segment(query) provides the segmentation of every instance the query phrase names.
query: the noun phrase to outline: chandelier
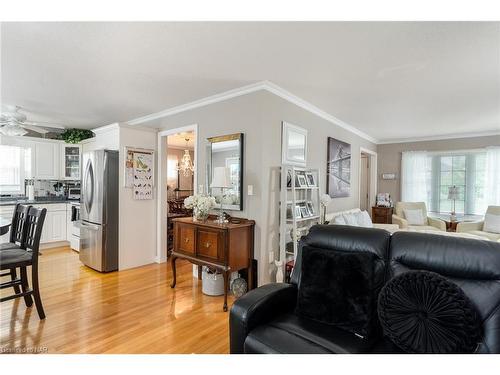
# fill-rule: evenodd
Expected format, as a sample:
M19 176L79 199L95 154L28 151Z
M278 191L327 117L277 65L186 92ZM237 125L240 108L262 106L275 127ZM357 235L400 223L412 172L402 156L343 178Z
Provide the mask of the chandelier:
M194 171L195 166L192 162L189 152L188 147L189 138L185 138L186 144L186 149L184 150L184 154L181 160L177 165L177 171L182 172L184 177L187 177L191 175Z

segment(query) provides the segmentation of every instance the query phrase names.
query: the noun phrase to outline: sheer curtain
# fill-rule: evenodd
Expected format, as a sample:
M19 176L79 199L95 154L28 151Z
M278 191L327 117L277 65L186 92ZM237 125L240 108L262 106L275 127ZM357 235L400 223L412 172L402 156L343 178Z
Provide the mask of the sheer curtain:
M490 205L500 206L500 147L487 147L486 154L486 163L485 186L485 196L487 204Z
M429 180L428 182L429 176L428 172L430 167L430 161L427 152L423 151L414 151L410 152L402 152L401 177L401 200L404 202L427 202L428 198Z

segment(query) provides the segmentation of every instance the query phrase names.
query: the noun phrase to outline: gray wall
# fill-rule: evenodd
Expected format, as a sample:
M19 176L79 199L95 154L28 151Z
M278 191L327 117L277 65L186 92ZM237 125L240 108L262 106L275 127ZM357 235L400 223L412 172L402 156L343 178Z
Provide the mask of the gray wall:
M378 192L390 193L395 203L400 200L400 186L401 156L403 151L450 151L457 150L478 149L490 146L500 145L500 135L492 136L443 140L414 142L387 144L382 144L377 146L378 160ZM397 173L397 180L382 180L381 173Z
M281 163L281 122L286 121L308 130L308 148L307 163L309 167L320 168L320 179L321 193L325 193L326 187L327 136L331 136L351 144L353 156L352 160L351 197L334 199L329 211L337 211L357 207L359 203L359 147L376 151L376 145L297 106L268 92L260 91L255 93L242 96L164 118L160 126L162 130L175 128L194 124L198 124L198 153L197 160L198 166L206 165L205 147L206 138L240 132L244 133L244 159L243 188L244 210L240 212L234 211L235 215L256 220L255 256L259 264L259 285L273 280L274 266L269 265L269 251L274 251L275 257L279 255L279 167ZM198 168L198 185L205 184L205 168ZM247 185L254 185L254 196L247 196Z

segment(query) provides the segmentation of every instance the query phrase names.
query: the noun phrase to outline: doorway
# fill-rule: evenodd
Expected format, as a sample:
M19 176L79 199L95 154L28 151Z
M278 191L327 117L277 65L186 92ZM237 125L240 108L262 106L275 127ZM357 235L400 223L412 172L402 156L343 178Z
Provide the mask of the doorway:
M158 198L157 221L157 262L165 262L173 245L173 224L171 220L176 217L191 216L191 212L185 209L183 202L186 197L195 194L197 183L197 158L198 154L197 125L191 125L185 127L159 132L158 137L158 172Z
M359 198L359 207L361 210L365 210L371 215L371 207L375 204L377 189L377 155L375 152L361 148L360 153L360 168L359 179L360 183Z

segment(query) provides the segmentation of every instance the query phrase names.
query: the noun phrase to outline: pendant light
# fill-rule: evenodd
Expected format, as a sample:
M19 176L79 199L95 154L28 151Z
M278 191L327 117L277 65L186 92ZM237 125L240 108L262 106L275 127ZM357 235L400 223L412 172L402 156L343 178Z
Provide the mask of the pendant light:
M189 152L188 146L189 138L187 137L185 138L186 144L186 149L184 150L184 154L180 162L177 166L177 171L182 172L184 177L189 177L194 171L194 165L192 162Z

